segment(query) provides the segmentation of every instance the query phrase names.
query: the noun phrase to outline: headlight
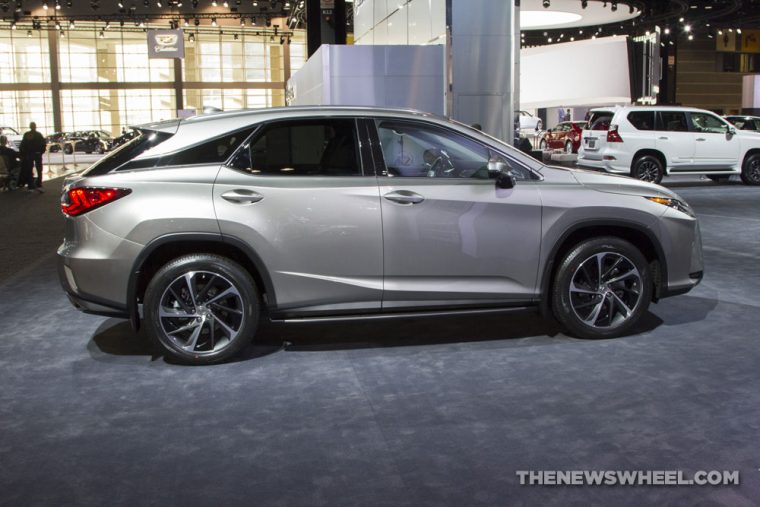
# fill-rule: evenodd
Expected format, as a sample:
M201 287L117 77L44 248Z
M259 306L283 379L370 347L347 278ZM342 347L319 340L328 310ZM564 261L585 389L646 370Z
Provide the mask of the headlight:
M658 197L653 197L645 196L645 198L653 202L667 206L677 210L686 214L692 217L696 217L694 213L690 206L684 202L677 199L672 198Z

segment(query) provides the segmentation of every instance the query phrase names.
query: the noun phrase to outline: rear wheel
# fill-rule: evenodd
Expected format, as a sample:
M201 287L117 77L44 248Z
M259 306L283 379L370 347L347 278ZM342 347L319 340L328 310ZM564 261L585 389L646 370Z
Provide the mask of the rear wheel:
M565 144L565 154L572 154L573 152L573 146L571 141L567 141Z
M652 284L649 266L643 254L629 242L615 237L604 237L585 241L574 247L562 260L557 271L552 290L552 306L556 319L566 327L571 334L585 338L607 338L620 335L632 328L647 310L652 296Z
M152 339L168 356L187 364L210 364L224 361L238 354L251 340L258 325L259 305L255 284L249 273L237 264L224 257L208 254L194 254L181 257L170 262L159 270L148 285L144 300L147 326Z
M749 185L760 185L760 154L753 154L746 159L743 165L741 177L743 183Z
M547 143L545 139L541 139L540 144L539 142L539 147L541 151L545 151L547 148Z
M664 170L663 165L657 157L650 155L645 155L636 159L632 165L631 176L637 179L644 181L658 184L661 182L664 175Z
M74 151L72 145L68 144L66 144L63 149L64 153L69 155L74 153L72 152Z

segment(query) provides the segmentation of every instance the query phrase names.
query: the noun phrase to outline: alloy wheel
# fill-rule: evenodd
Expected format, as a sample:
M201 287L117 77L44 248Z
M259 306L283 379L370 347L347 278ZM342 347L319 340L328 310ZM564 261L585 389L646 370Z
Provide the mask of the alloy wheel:
M580 264L573 274L569 290L570 303L577 317L585 324L594 328L611 328L620 326L634 313L641 300L643 283L641 274L631 260L621 254L613 252L602 252L589 257Z
M748 166L746 170L746 177L751 183L756 184L760 184L760 157L755 157L749 161Z
M244 305L240 290L231 281L217 273L206 271L189 271L175 278L167 287L162 294L158 313L160 324L165 335L179 347L187 352L195 354L211 353L221 350L231 343L244 327L245 321Z
M655 162L647 160L641 163L638 168L638 178L643 181L648 182L657 182L660 170L659 166Z

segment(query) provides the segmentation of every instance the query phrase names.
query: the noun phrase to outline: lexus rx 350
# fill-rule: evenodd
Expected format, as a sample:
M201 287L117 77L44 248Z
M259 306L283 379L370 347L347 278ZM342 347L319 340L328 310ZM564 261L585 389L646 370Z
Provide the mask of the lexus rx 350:
M571 334L591 338L613 337L631 330L653 300L689 291L701 280L703 270L699 227L693 211L679 196L660 186L626 178L545 166L505 144L465 125L419 112L365 108L287 108L208 115L141 126L137 136L64 185L61 206L66 218L65 239L58 252L61 283L75 306L87 312L131 319L135 328L142 322L158 345L171 357L190 363L220 362L238 353L253 337L261 318L277 320L332 319L486 311L533 307L553 315Z

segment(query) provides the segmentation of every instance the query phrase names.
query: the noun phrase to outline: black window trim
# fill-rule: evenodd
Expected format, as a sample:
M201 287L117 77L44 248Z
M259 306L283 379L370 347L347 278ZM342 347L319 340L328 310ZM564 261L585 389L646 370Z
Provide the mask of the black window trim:
M355 139L357 143L357 150L360 166L360 172L352 175L337 176L342 178L349 177L353 178L360 177L375 176L368 172L362 151L362 140L361 131L359 127L359 118L355 115L311 115L307 116L289 117L266 120L256 124L256 128L238 147L224 163L223 166L229 169L254 177L282 177L282 175L260 174L255 174L229 165L239 152L248 147L250 143L257 139L257 136L269 126L276 123L306 121L317 120L353 120ZM316 178L323 177L336 178L336 176L317 175L292 175L288 178Z
M372 117L372 122L374 125L374 138L376 141L380 156L379 160L382 164L380 170L375 170L378 177L382 177L400 179L433 179L420 176L416 177L393 177L388 175L383 152L380 144L378 131L380 123L384 121L394 121L427 126L440 129L463 137L481 146L489 152L489 157L493 152L503 157L511 164L513 163L527 171L533 179L520 181L523 183L538 181L543 181L544 178L538 173L515 158L496 148L479 140L464 132L433 122L418 119L414 119L390 117ZM493 180L483 180L472 178L438 178L437 181L466 182L482 182L489 181L493 182Z

